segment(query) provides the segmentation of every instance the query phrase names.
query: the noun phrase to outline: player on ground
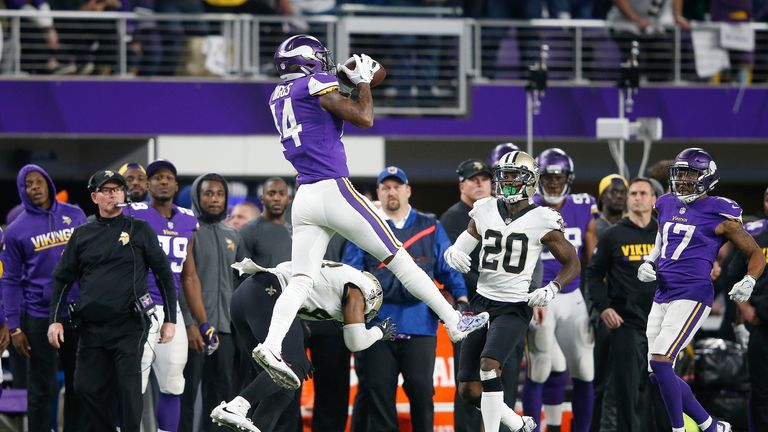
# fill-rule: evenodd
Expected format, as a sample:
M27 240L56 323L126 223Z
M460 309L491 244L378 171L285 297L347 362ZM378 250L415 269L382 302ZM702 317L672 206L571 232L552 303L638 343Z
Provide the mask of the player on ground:
M200 324L199 329L194 325L186 326L187 331L178 331L168 344L158 344L160 326L164 318L162 308L155 312L157 320L153 320L142 356L142 391L146 392L151 365L157 378L160 392L157 407L157 422L159 430L171 432L177 431L180 418L181 398L185 384L183 373L187 360L190 339L194 348L202 352L206 346L213 351L218 345L218 338L213 327L208 324L202 298L200 283L195 266L193 251L193 236L198 227L197 219L191 210L173 205L172 200L178 189L176 178L176 168L168 160L157 160L147 167L150 202L134 202L126 209L125 213L148 222L157 234L159 242L168 257L175 278L177 297L179 288L183 287L185 299L192 315ZM155 305L164 305L154 274L149 274L147 281L148 289ZM177 307L177 325L181 328L185 327L181 309Z
M570 283L566 284L547 310L534 309L534 317L528 335L529 368L523 394L524 412L539 422L544 393L552 394L554 399L546 401L549 431L559 426L561 413L560 405L563 401L567 377L564 371L567 367L573 380L573 431L585 432L590 428L593 406L593 387L594 369L593 352L594 342L587 309L580 288L580 275L576 276ZM556 210L561 214L565 224L565 237L573 246L584 263L588 262L596 243L596 223L597 209L594 197L588 194L570 194L574 175L574 164L570 157L562 150L554 148L543 151L537 159L541 175L537 194L532 201L538 205L546 206ZM547 283L555 278L563 265L546 249L541 256L544 268L543 283ZM543 392L545 380L550 391Z
M325 261L322 265L319 278L314 281L313 291L305 300L298 313L299 318L316 321L333 320L343 323L343 335L346 347L353 352L364 350L379 340L393 340L396 327L388 318L367 330L366 324L376 316L383 300L383 291L377 279L371 274L340 263ZM232 318L239 335L247 335L246 340L252 343L263 341L268 329L276 294L285 289L292 274L292 262L281 263L275 268L266 269L255 264L248 258L231 266L244 274L255 274L240 285L232 297ZM287 404L295 392L280 388L267 374L261 373L232 401L221 404L211 412L211 417L216 423L251 432L270 430L284 408L276 405L275 399L283 400ZM300 324L295 319L286 337L283 351L285 359L297 375L302 377L307 374L309 367ZM252 406L262 401L250 422L245 416Z
M546 307L563 286L567 286L580 273L580 263L575 250L563 235L564 229L563 222L558 212L546 207L539 207L531 202L538 179L538 170L532 157L525 152L515 151L502 156L494 167L494 196L476 201L470 213L471 219L467 229L445 253L446 261L455 269L462 272L468 271L471 263L469 253L482 241L479 266L480 273L477 291L471 302L471 309L477 313L488 312L491 317L488 328L472 334L462 343L459 377L461 397L481 408L485 432L497 432L501 422L514 431L531 432L537 424L530 416L522 418L503 402L503 388L501 380L501 368L518 343L522 342L532 316L532 307ZM528 294L532 274L544 245L562 266L556 275L544 286Z
M707 152L699 148L688 148L677 155L669 168L671 193L661 196L656 203L659 227L655 246L648 259L638 270L638 279L644 282L658 280L654 301L648 319L647 331L649 354L650 379L658 385L674 432L684 432L683 412L692 418L703 432L731 432L730 423L713 419L697 401L687 383L675 375L673 365L679 351L688 345L709 314L714 294L710 273L719 249L728 240L748 258L748 270L743 279L735 284L729 293L731 300L740 303L746 302L750 297L756 281L764 271L765 257L753 238L744 230L741 217L742 211L738 204L729 199L707 195L719 181L716 164Z
M330 238L336 233L349 240L384 263L413 295L426 303L443 321L452 340L460 340L487 323L488 314L463 315L453 309L440 293L430 278L416 264L389 229L380 210L354 188L349 180L344 148L341 138L345 120L361 128L373 126L373 104L370 86L373 75L373 60L366 55L355 56L356 66L354 70L338 65L360 92L356 100L341 96L328 49L312 36L298 35L286 39L275 52L276 67L283 81L273 92L269 102L281 140L285 157L298 173L297 180L299 187L292 206L293 243L292 252L293 275L287 287L276 303L269 332L264 342L253 350L253 357L278 383L287 388L298 388L300 380L280 358L282 341L297 312L313 288L313 281L318 278L322 259Z

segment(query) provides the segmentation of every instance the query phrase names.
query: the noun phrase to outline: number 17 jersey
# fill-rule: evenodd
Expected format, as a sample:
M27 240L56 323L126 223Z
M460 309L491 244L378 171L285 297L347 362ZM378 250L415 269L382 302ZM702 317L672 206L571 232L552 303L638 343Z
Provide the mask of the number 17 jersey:
M508 215L504 203L496 198L490 197L476 201L469 214L473 219L481 238L481 248L478 265L479 275L477 293L491 300L512 303L526 301L534 269L543 248L541 238L552 230L564 231L564 223L559 213L551 208L537 206L532 203L514 215Z
M687 205L671 194L665 194L658 198L655 207L658 213L658 220L662 238L662 245L657 263L657 289L653 300L658 303L666 303L674 300L683 299L700 302L711 307L714 293L713 286L710 274L720 247L725 243L725 239L715 233L717 226L726 219L741 222L742 210L738 204L727 198L708 196L698 199Z

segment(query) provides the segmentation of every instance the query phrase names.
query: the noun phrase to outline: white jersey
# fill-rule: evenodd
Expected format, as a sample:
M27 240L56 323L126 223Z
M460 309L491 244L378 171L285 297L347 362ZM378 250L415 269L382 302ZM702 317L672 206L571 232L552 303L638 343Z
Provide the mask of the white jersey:
M531 204L511 217L502 216L502 211L506 213L506 209L500 208L501 202L492 196L476 201L469 214L473 219L481 238L482 246L479 257L479 278L477 292L487 298L497 301L513 303L526 300L534 269L543 248L541 238L552 230L564 231L564 224L559 212L547 207L541 207Z
M383 295L380 287L368 276L359 270L345 264L325 260L322 265L319 278L314 281L313 288L297 314L301 319L318 321L327 320L335 320L343 323L343 300L346 296L346 284L350 283L360 288L365 299L366 305L364 313L368 314L374 306L377 298ZM275 269L262 269L278 276L282 289L285 289L292 274L292 263L290 261L279 264Z

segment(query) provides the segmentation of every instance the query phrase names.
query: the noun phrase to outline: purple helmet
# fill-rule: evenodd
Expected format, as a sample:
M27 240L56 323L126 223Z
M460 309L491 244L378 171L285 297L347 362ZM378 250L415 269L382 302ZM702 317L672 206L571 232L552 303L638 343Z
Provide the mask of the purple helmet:
M540 180L538 186L538 191L546 202L551 205L556 205L561 203L570 192L572 183L574 179L574 165L572 159L562 150L558 148L552 148L544 151L537 157L536 161L539 168L540 176ZM564 177L554 178L551 176L564 174Z
M277 72L284 81L289 81L316 73L321 72L328 72L334 70L334 64L331 57L331 53L317 38L305 34L301 34L286 39L277 49L274 56L275 65Z
M492 167L498 162L501 157L508 153L516 151L520 151L519 147L513 143L509 142L496 145L491 152L487 161L487 164Z
M669 167L669 182L672 193L679 199L687 204L693 202L701 196L712 190L719 180L719 175L717 175L717 166L710 154L700 148L688 148L679 153Z

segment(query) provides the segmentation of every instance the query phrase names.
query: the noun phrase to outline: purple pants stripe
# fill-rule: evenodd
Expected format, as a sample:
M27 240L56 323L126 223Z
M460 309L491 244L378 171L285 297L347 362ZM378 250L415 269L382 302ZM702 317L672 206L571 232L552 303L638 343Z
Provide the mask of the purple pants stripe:
M697 303L687 320L681 332L665 355L666 358L675 359L682 346L682 345L694 329L701 318L705 309L704 305L701 303Z
M336 181L339 189L342 195L349 204L366 220L376 233L378 237L384 244L391 254L395 254L400 247L400 243L391 231L386 223L379 218L374 210L369 207L365 201L354 189L346 178L337 178Z

